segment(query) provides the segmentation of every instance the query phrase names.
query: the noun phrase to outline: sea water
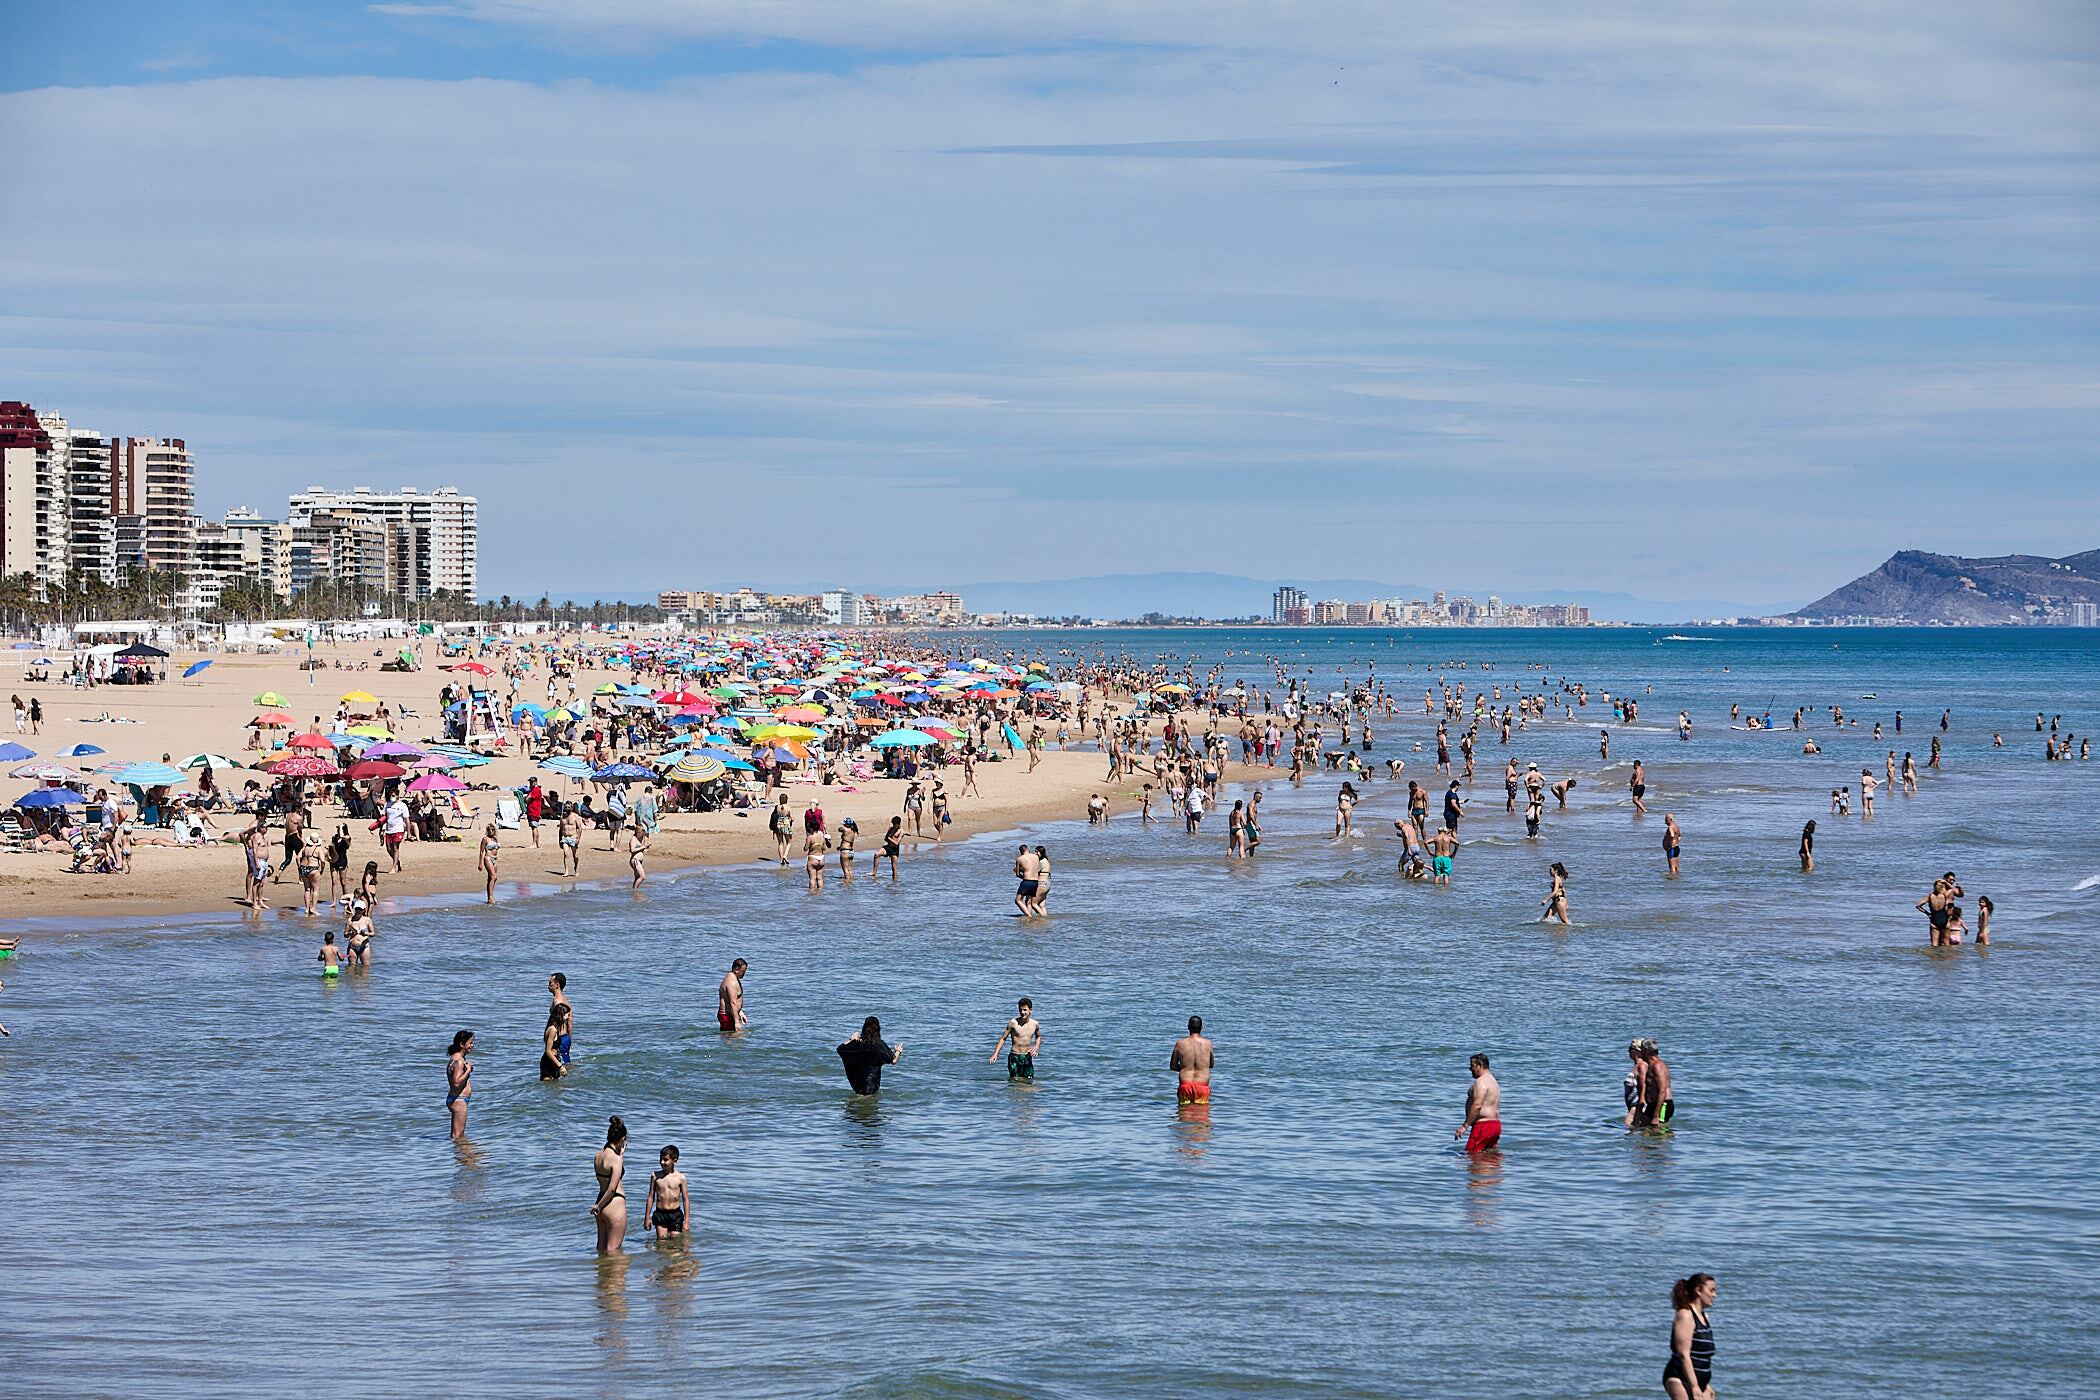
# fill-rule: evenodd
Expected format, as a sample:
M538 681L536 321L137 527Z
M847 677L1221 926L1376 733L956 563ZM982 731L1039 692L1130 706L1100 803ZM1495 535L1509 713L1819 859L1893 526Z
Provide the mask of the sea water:
M1662 642L1658 631L1391 633L1358 629L1002 634L952 645L1200 657L1259 687L1272 657L1340 684L1376 672L1413 711L1377 727L1374 752L1437 786L1419 699L1428 663L1468 660L1467 684L1537 687L1536 661L1591 688L1581 717L1483 743L1452 888L1405 885L1390 834L1405 784L1372 779L1352 837L1332 840L1333 775L1262 784L1265 844L1253 861L1227 862L1220 831L1140 826L1122 787L1108 828L1053 822L1024 833L1053 850L1052 919L1012 919L1009 834L907 853L901 882L867 877L806 896L799 869L716 868L621 888L383 911L375 967L331 982L313 975L317 931L298 916L151 921L112 931L41 926L5 973L0 1075L6 1394L592 1396L1657 1395L1673 1279L1696 1269L1719 1275L1717 1384L1731 1396L2089 1394L2100 1365L2100 1176L2082 1095L2096 1082L2099 766L2042 762L2037 708L2080 735L2100 726L2100 651L2091 632L1713 632L1714 642ZM1883 791L1874 821L1830 816L1828 794L1895 747L1923 758L1946 706L1945 766L1914 799ZM1994 946L1931 953L1914 903L1945 868L1999 907ZM1657 1036L1675 1073L1676 1131L1649 1137L1619 1127L1626 1041ZM591 1156L612 1113L629 1123L627 1256L593 1257ZM1470 1161L1453 1146L1474 1051L1489 1053L1505 1090L1503 1150ZM658 1146L678 1143L695 1207L690 1241L655 1246L640 1221ZM1176 1109L1167 1050L1193 1012L1217 1041L1217 1095L1206 1115ZM874 1101L850 1098L833 1049L871 1013L906 1051ZM1507 755L1579 783L1535 843L1502 805ZM576 1070L557 1085L536 1079L546 973L559 968L576 1006ZM1015 1087L986 1056L1021 994L1048 1028L1036 1085ZM457 1028L479 1037L469 1139L446 1136L443 1051ZM748 1035L717 1034L714 986L733 956L750 958ZM1787 720L1798 703L1820 745L1728 728L1728 704ZM1536 924L1550 860L1569 865L1572 931ZM1643 713L1597 760L1603 691L1639 698ZM1685 827L1682 877L1664 875L1663 812ZM1816 873L1799 873L1794 846L1805 820L1818 820ZM1651 816L1632 814L1625 774L1645 759ZM1837 701L1864 723L1838 732L1823 707Z

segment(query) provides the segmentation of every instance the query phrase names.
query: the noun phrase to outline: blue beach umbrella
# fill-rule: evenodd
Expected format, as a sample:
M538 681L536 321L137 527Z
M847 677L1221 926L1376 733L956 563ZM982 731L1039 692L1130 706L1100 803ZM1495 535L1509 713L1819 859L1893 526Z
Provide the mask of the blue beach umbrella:
M172 766L154 761L146 761L119 765L103 772L101 776L109 781L133 785L143 788L175 784L184 781L186 774Z
M599 769L589 775L593 781L602 783L611 782L625 782L654 779L656 775L651 769L635 763L613 763Z
M757 772L755 765L739 758L724 755L718 757L726 769L751 772Z
M552 772L562 776L581 779L589 777L592 772L591 766L582 759L569 756L559 756L544 760L537 766L542 770Z
M0 743L0 762L12 762L25 760L36 757L35 751L26 748L19 744L11 742Z
M81 757L104 754L106 750L98 746L83 742L79 742L59 750L58 757Z
M69 788L41 788L25 794L16 801L15 807L25 809L52 808L85 804L85 797Z
M909 747L922 747L939 743L932 735L913 729L899 729L885 732L870 742L872 746L884 748L904 746Z
M211 659L197 661L184 670L182 674L183 678L191 677L214 664Z

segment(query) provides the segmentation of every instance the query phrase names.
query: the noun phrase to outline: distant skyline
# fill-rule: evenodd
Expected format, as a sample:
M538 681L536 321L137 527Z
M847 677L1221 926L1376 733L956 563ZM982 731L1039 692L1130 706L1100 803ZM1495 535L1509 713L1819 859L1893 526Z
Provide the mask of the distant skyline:
M1592 590L1763 607L1812 599L1909 548L1963 555L2072 554L2100 539L2100 27L2087 4L1553 4L1076 0L1052 6L909 0L481 0L380 4L119 1L19 8L0 56L0 114L15 195L0 207L0 391L100 432L182 436L197 455L200 511L274 511L304 485L457 487L482 499L482 592L590 598L741 579L956 583L1185 571L1263 578L1449 579L1516 597Z

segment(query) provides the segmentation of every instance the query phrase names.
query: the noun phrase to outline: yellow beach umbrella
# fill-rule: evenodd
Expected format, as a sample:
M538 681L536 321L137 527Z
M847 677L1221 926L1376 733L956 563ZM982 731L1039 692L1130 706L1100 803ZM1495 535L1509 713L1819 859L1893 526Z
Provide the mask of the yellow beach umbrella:
M379 702L376 697L367 692L361 691L353 691L340 696L340 702L348 704L358 704L375 705Z
M258 706L274 708L282 708L290 703L280 694L272 690L267 690L254 697L253 703Z

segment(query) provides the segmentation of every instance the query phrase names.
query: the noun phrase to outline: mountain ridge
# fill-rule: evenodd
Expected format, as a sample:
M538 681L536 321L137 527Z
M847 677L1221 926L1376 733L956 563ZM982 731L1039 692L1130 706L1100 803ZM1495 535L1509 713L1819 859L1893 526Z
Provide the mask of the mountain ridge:
M1789 614L1803 620L1869 617L1951 625L2031 625L2059 620L2069 603L2100 603L2100 548L2060 558L2021 554L1990 557L1963 557L1918 550L1899 551L1877 568Z

